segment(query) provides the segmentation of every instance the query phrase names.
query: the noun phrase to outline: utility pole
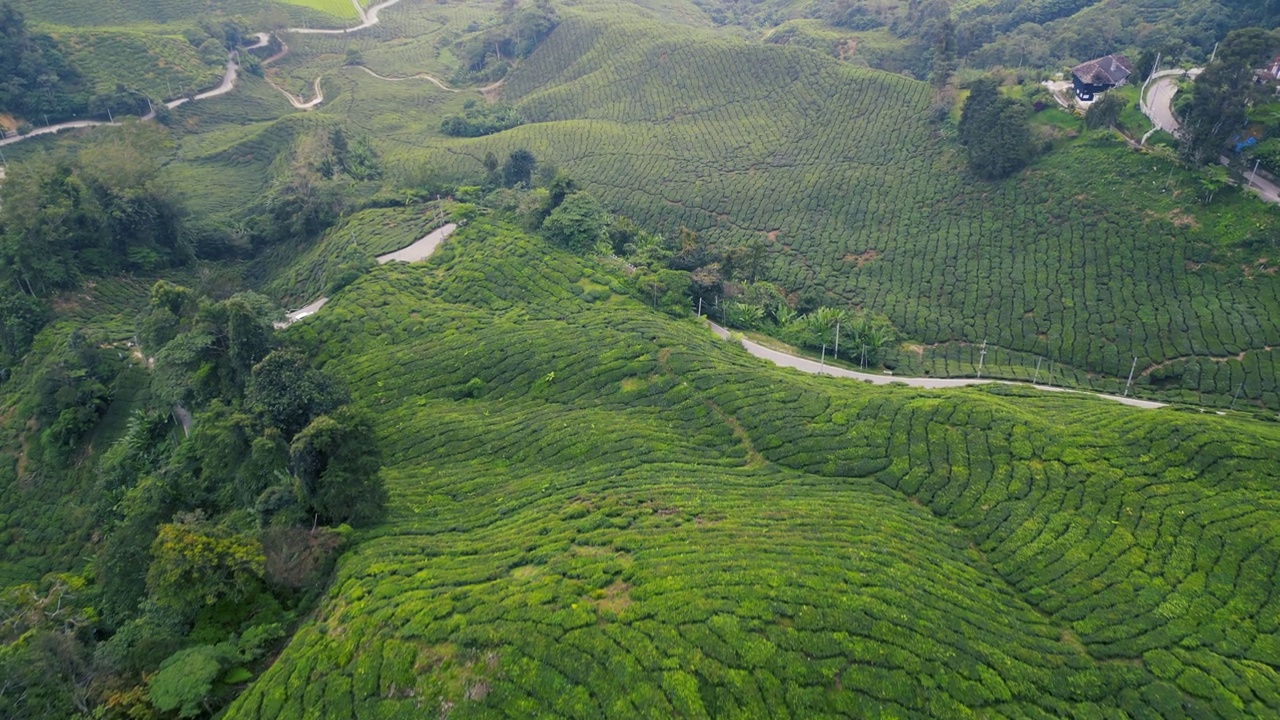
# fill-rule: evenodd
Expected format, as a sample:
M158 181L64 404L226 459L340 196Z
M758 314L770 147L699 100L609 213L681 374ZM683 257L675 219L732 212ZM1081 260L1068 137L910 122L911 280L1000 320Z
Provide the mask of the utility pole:
M1037 382L1040 369L1043 358L1038 356L1035 373L1033 377L1032 384L1034 384Z
M981 347L979 362L977 372L977 379L981 379L981 375L985 359L987 341L985 338Z
M833 358L838 359L838 354L840 331L840 322L841 321L837 320L835 331L835 343L833 353Z
M1130 391L1133 376L1136 369L1136 365L1138 358L1134 357L1122 397L1127 397Z
M108 108L109 124L114 124L114 121L112 113L110 108Z
M44 113L44 118L46 121L46 127L50 127L50 123L48 118L47 113Z
M1209 63L1212 64L1216 58L1216 53L1219 44L1215 43L1214 51L1213 49Z
M825 354L826 346L825 342L822 346L822 354L819 374L823 374L825 367Z
M1238 387L1233 398L1233 400L1228 410L1233 410L1237 400L1243 387L1243 381Z
M697 315L699 319L702 317L702 303L703 301L700 295L698 299L698 304Z
M1255 185L1256 178L1258 170L1260 163L1260 159L1255 162L1255 168L1253 169L1249 184L1251 187Z

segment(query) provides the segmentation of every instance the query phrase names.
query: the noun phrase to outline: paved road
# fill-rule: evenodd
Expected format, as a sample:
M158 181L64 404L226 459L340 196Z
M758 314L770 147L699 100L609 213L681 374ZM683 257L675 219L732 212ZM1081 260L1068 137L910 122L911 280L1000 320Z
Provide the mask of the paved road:
M1141 105L1144 112L1156 127L1176 136L1180 136L1180 125L1172 109L1173 98L1178 91L1177 79L1183 77L1196 78L1202 71L1201 67L1188 70L1166 70L1154 74L1145 91ZM1280 185L1260 173L1255 176L1253 172L1245 172L1246 187L1269 203L1280 204ZM1224 165L1230 165L1229 157L1222 156L1219 161Z
M416 262L430 257L435 251L443 240L450 236L457 228L457 224L449 223L432 232L410 245L397 251L381 255L376 257L378 264L386 264L394 261L405 262Z
M403 262L416 262L430 257L444 240L458 228L455 223L448 223L402 249L375 257L379 264L385 264L396 261ZM319 311L328 301L328 297L322 297L305 306L287 313L285 320L274 324L277 329L288 327L294 323Z
M971 378L931 378L895 376L853 371L838 367L829 366L813 360L772 349L743 338L740 343L751 355L770 361L779 366L792 368L804 372L853 379L878 384L902 383L912 387L931 389L943 389L986 384L1025 385L1039 390L1053 392L1067 392L1098 397L1135 407L1147 409L1166 407L1164 403L1096 393L1082 392L1060 387L1003 381ZM728 330L712 322L708 321L713 332L719 337L727 339L731 336Z

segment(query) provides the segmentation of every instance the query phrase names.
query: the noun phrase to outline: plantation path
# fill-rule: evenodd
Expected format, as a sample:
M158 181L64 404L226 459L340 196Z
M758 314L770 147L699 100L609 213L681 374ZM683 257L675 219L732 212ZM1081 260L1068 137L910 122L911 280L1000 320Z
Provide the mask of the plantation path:
M457 229L456 223L447 223L411 244L398 250L375 257L379 264L386 264L392 262L416 262L430 257L444 240ZM322 297L307 305L288 313L285 320L274 324L277 329L285 328L302 319L314 314L328 302L328 297Z
M219 96L228 93L235 88L239 69L237 50L230 50L228 54L224 75L220 83L212 89L187 97L175 99L164 103L167 108L173 109L193 100L201 100ZM358 0L352 0L362 21L354 27L339 29L288 28L281 32L304 34L343 34L358 31L378 24L380 11L396 4L401 0L386 0L371 7L367 11L359 5ZM117 124L109 121L93 120L79 120L44 126L13 137L0 139L0 147L16 143L33 137L67 130ZM314 81L315 97L307 102L269 81L271 85L283 94L295 109L308 109L323 102L324 97L320 87L320 77ZM270 40L270 33L260 32L253 35L257 40L256 44L244 46L244 49L253 49L265 46ZM289 48L283 42L281 51L262 61L263 66L286 56ZM429 78L443 89L456 92L434 78ZM154 119L154 110L141 117L144 121Z
M460 90L449 86L442 80L428 73L419 73L411 76L403 77L390 77L381 75L362 65L353 66L348 64L346 67L357 67L375 78L391 82L399 82L407 80L421 79L426 80L436 85L442 90L449 92L460 92ZM480 90L483 93L486 88Z
M969 378L933 378L893 376L859 372L826 365L809 359L772 349L744 338L740 342L748 353L783 367L787 367L811 374L819 374L852 379L878 384L902 383L909 386L930 389L943 389L985 384L1026 385L1042 391L1067 392L1090 395L1145 409L1167 407L1164 403L1142 400L1134 398L1078 391L1060 387L996 380ZM721 338L730 339L730 331L708 320L712 331Z

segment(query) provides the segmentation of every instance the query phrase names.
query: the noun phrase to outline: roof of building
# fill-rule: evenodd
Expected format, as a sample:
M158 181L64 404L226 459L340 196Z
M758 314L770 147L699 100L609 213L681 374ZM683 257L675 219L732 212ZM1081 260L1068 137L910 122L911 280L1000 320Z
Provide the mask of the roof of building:
M1072 71L1073 75L1083 82L1093 85L1116 85L1128 78L1133 71L1133 66L1123 55L1113 54L1077 65Z

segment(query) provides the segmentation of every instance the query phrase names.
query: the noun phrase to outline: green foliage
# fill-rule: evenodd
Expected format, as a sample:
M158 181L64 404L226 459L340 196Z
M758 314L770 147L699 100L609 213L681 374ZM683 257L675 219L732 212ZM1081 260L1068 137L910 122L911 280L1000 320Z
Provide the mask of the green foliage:
M158 178L160 153L166 142L162 132L150 125L128 125L103 129L98 142L82 150L74 160L47 158L9 166L0 194L0 277L14 291L42 296L77 286L83 276L109 275L127 270L148 271L181 263L188 258L188 249L183 243L181 203Z
M1273 57L1280 44L1280 37L1257 28L1248 28L1230 33L1222 43L1215 59L1196 80L1192 88L1190 104L1184 116L1184 133L1182 153L1189 161L1201 165L1216 161L1229 139L1238 133L1247 116L1247 107L1254 99L1262 97L1263 91L1252 82L1254 69Z
M303 506L329 524L369 524L380 518L385 501L385 493L379 473L382 459L369 419L351 410L343 410L336 413L317 417L293 438L290 451L291 463Z
M983 179L992 180L1004 178L1024 167L1032 156L1027 109L1020 101L1000 95L998 81L985 78L974 82L964 105L958 128L960 142L966 147L970 170Z
M260 542L255 537L217 527L197 517L161 525L151 549L153 560L147 572L147 586L150 596L160 606L193 614L202 607L225 599L234 601L246 597L261 577L265 560Z
M47 114L53 119L61 119L84 107L81 77L66 61L50 36L29 32L23 15L8 1L0 5L0 77L6 78L0 85L0 111L34 119Z
M524 121L519 111L509 104L503 103L488 105L474 99L468 99L464 105L463 114L447 116L441 123L441 132L447 135L457 137L478 137L503 131L521 125Z
M455 714L481 716L841 716L959 717L998 708L1008 717L1146 716L1172 708L1244 707L1240 714L1264 717L1279 711L1270 661L1277 618L1269 571L1275 555L1274 495L1280 436L1273 424L1208 415L1138 410L1106 401L1001 387L942 392L867 385L773 368L714 338L703 326L647 311L647 296L588 303L571 288L627 278L627 269L558 251L502 222L483 217L455 234L430 266L383 266L352 286L298 330L328 370L353 379L354 404L366 406L387 461L388 520L345 555L325 606L227 713L227 718L390 715L449 705ZM779 293L752 286L741 297L764 304ZM480 398L464 392L476 377L485 384ZM847 314L810 310L824 324Z
M311 366L307 359L295 350L286 348L271 352L252 368L252 377L246 392L246 405L261 416L266 425L279 429L285 438L291 439L313 419L337 408L342 402L343 394L327 374Z
M150 682L150 699L157 709L166 712L174 712L178 718L193 718L207 713L209 709L208 701L215 682L222 673L237 657L229 645L218 645L204 645L180 650L164 661Z
M269 300L254 293L240 293L220 302L197 301L189 290L161 283L154 288L148 310L142 320L142 338L153 343L164 342L158 348L153 344L146 349L155 352L154 390L161 399L174 404L187 404L198 407L220 396L239 396L249 382L252 368L267 356L274 344L272 324L279 312Z
M1108 128L1116 125L1127 104L1119 94L1112 92L1107 92L1098 100L1091 105L1085 115L1085 124L1087 128L1092 129Z
M502 169L503 184L507 187L513 187L520 184L527 186L531 185L533 172L536 165L536 158L529 150L519 149L511 152L504 163Z
M579 191L569 195L550 212L542 223L542 230L550 241L573 253L584 254L593 250L597 244L608 238L607 230L610 218L594 197L590 193Z
M494 80L503 77L513 63L529 56L533 51L554 29L559 21L557 13L547 0L535 0L532 5L518 8L516 2L508 3L500 22L495 26L466 35L455 44L455 51L460 61L459 71L454 79L463 82L474 80Z

